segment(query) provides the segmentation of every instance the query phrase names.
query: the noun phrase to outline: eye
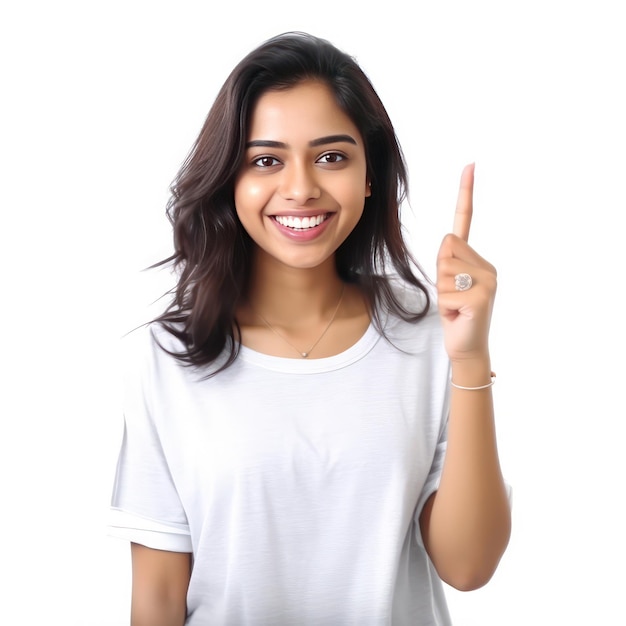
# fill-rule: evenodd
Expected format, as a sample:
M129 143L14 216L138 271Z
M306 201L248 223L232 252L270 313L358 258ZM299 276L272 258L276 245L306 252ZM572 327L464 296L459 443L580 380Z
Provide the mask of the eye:
M319 157L317 161L318 163L327 164L335 164L346 160L346 156L340 153L336 152L328 152Z
M260 168L268 168L280 164L279 160L273 157L269 156L262 156L257 158L252 161L253 165Z

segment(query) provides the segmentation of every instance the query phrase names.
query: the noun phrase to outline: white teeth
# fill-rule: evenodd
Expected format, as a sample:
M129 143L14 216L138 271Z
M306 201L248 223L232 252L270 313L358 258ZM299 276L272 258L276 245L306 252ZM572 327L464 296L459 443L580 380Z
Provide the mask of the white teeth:
M275 216L276 221L280 224L287 227L299 230L306 230L320 225L327 217L326 213L318 216L306 217L301 218L292 216Z

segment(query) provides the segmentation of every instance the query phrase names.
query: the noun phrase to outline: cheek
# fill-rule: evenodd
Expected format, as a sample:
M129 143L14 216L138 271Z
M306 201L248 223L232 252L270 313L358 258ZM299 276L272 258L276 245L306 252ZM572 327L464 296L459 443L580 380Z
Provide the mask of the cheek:
M360 180L361 179L348 182L340 192L341 202L344 207L354 213L361 213L364 208L366 198L368 195L366 187Z
M342 179L338 191L347 201L356 202L359 200L363 201L369 194L369 188L367 182L367 178L365 166L361 168L356 168L350 171L350 174Z
M251 210L259 210L265 203L269 194L265 185L257 181L251 181L244 178L235 184L234 193L234 198L237 212L243 212Z

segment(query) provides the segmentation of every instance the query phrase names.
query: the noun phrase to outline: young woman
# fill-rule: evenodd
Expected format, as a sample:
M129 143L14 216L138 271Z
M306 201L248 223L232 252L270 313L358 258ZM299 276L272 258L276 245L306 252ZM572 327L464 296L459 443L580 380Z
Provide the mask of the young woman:
M488 334L496 287L496 271L467 244L472 207L473 166L463 171L453 232L444 238L438 258L436 289L422 277L402 238L399 211L406 187L405 164L390 120L370 83L353 59L326 42L299 32L273 38L252 52L233 70L216 99L198 139L175 182L169 212L173 225L178 282L171 305L154 323L130 336L124 433L112 503L111 532L132 542L132 625L449 625L442 581L465 591L485 585L495 570L510 537L510 511L498 461L492 402Z

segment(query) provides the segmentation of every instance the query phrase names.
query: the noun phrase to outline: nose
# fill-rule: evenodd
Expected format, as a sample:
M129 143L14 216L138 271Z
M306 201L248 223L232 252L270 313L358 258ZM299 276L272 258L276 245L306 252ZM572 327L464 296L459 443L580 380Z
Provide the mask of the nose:
M282 197L287 200L292 200L300 204L305 204L308 200L320 198L321 190L312 168L303 163L292 163L283 169L279 192Z

